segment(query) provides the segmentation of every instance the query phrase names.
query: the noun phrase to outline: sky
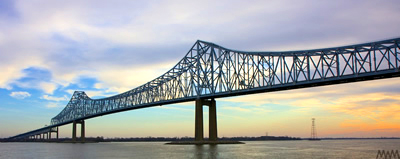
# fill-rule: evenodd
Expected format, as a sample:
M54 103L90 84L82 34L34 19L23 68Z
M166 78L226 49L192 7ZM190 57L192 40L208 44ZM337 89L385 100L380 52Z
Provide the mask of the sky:
M75 0L64 1L58 0L0 0L0 138L12 136L42 127L50 123L50 119L58 114L68 102L75 90L84 91L91 97L96 99L118 94L139 86L163 74L175 65L198 39L212 42L230 49L252 51L281 51L323 48L369 42L400 37L399 27L400 23L400 2L393 0L376 1L372 0L338 0L334 1L306 0L290 1L286 0L250 1L223 0L219 1L204 0L200 1L170 0L163 1L153 0L89 0L85 1ZM311 137L311 118L316 118L316 128L318 137L400 137L400 78L370 81L301 89L217 99L218 137L271 135L280 136ZM194 102L187 102L118 113L86 120L86 136L123 137L135 137L158 136L175 137L194 136ZM60 137L71 137L71 125L60 127ZM208 111L205 107L205 136L208 136Z

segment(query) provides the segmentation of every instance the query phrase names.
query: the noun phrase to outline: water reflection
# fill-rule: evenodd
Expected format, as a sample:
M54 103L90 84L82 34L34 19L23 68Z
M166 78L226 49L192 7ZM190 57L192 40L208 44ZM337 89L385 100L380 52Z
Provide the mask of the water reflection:
M249 141L245 144L223 145L175 145L167 146L160 142L138 142L120 143L116 142L79 144L59 143L0 143L0 159L5 158L30 158L34 159L73 158L93 158L98 159L121 158L127 158L144 159L155 158L176 159L185 158L205 159L226 158L231 159L240 158L376 158L378 150L399 150L400 140L396 139L375 139L373 140L329 140L318 142L311 142L307 140L297 141Z
M205 158L210 159L214 159L218 158L218 146L216 145L195 145L195 149L194 156L195 159L203 159Z

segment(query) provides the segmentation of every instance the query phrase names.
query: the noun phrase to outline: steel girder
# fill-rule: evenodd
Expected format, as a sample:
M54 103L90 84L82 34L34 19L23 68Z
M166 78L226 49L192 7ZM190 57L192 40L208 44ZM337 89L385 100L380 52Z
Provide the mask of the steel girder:
M134 89L118 95L102 99L90 99L84 92L76 91L67 105L60 113L51 120L51 125L72 121L78 119L123 109L139 107L156 103L159 105L173 100L180 101L192 100L198 98L206 98L224 96L235 96L237 92L243 92L264 89L267 91L275 86L279 86L283 87L306 83L320 82L322 80L339 79L343 77L348 78L355 78L375 75L385 71L391 71L398 72L400 60L399 49L400 38L383 41L332 48L299 51L277 52L248 52L231 50L212 43L198 40L192 47L183 59L180 60L174 67L164 74L149 82Z
M273 91L349 82L392 77L399 76L399 65L400 61L399 48L400 38L340 47L298 51L272 52L250 52L233 50L208 42L198 40L187 53L172 69L155 79L125 93L102 99L91 99L83 91L76 91L67 105L58 115L52 118L50 128L70 123L75 120L81 120L122 111L194 100L201 98L214 98Z

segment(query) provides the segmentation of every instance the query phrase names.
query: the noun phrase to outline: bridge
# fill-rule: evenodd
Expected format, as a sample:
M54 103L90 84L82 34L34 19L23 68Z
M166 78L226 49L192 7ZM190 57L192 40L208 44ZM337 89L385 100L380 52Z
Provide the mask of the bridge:
M216 104L215 99L219 98L258 93L278 91L344 83L396 77L400 75L399 69L400 59L399 48L400 38L339 47L297 51L267 52L255 52L241 51L229 49L210 42L198 40L175 66L164 74L138 87L121 94L101 99L91 99L82 91L76 91L64 109L57 115L51 119L50 125L11 137L10 140L50 139L53 132L58 139L58 127L73 123L72 139L76 142L76 125L81 123L81 141L85 141L85 120L109 114L132 110L190 101L195 101L195 141L203 141L203 106L209 106L209 141L218 141Z

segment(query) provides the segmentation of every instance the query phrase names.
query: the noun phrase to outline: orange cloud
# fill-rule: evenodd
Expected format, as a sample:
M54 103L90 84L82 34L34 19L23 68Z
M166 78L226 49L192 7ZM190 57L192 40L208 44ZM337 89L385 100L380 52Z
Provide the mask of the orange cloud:
M400 114L400 96L396 94L384 93L368 93L370 94L356 95L352 96L348 96L340 98L335 101L332 101L334 104L329 107L332 111L337 112L341 112L356 116L360 116L369 117L372 119L377 120L392 119L390 118L396 119L400 118L395 114Z
M400 131L400 123L396 123L383 121L373 122L367 122L360 120L345 120L339 125L342 127L346 128L350 128L363 131L380 130L395 130Z

